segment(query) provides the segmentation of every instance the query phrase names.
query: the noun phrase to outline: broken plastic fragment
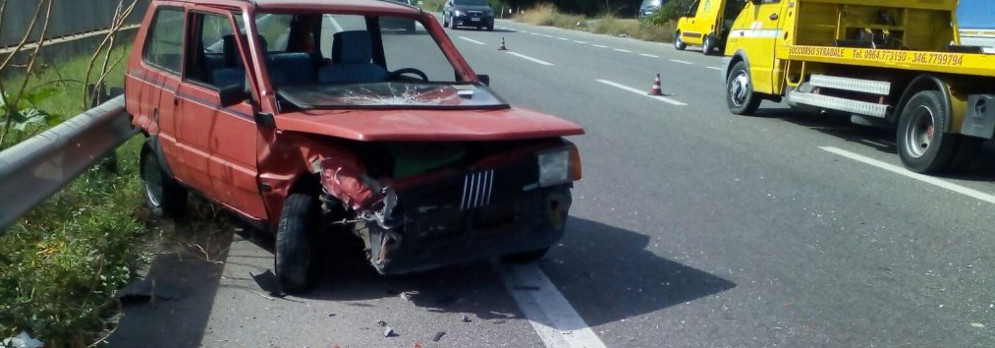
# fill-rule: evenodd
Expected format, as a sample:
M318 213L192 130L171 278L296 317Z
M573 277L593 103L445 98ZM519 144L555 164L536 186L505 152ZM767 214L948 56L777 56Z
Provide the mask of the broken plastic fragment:
M377 323L379 325L382 327L387 327L387 323L386 322L382 320L378 320Z
M386 327L384 333L384 337L393 337L397 336L393 329L389 327Z
M435 342L439 342L441 339L446 333L445 331L438 331L434 336L432 340Z
M471 321L468 316L469 315L464 314L462 317L461 321L464 322L471 322Z
M26 331L22 331L18 336L7 338L0 342L0 347L27 348L40 348L44 347L44 343L36 339L31 337Z

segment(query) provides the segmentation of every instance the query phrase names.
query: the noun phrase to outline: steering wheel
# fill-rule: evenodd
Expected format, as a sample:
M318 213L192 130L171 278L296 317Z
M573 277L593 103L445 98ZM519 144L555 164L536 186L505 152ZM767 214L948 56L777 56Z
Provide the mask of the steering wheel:
M397 70L396 70L389 73L386 79L389 80L393 80L406 74L411 74L416 75L423 81L427 81L429 80L426 74L420 70L413 68L402 68Z

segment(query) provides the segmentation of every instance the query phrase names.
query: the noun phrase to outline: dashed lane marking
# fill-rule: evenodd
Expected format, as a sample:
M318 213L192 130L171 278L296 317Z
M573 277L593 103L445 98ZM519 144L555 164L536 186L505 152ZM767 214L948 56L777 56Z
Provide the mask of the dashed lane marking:
M658 58L660 57L655 55L649 54L640 54L640 56L642 56L652 58Z
M890 164L861 155L834 147L824 146L819 149L844 157L888 171L945 189L951 191L995 205L995 196L946 181L941 179L912 172L904 168Z
M606 346L574 309L569 302L536 264L525 265L500 265L496 267L507 290L519 306L542 341L547 348L606 348Z
M650 96L644 91L614 82L606 80L600 79L596 79L596 81L604 84L647 97L677 106L687 106L687 104L667 97L661 96Z
M592 46L600 48L607 48L607 46L596 44L592 44Z
M570 39L563 37L557 37L558 40L566 41L570 41Z
M724 70L723 69L722 67L706 67L709 69L720 71Z
M551 63L538 59L521 54L514 52L507 52L508 54L521 58L540 64L546 66L555 66L555 64Z
M689 65L693 65L693 63L691 62L680 60L674 59L670 59L670 61L676 63Z
M574 40L573 42L580 44L588 44L588 42L584 41Z
M616 49L612 49L615 51L627 53L631 53L633 51L623 49L615 48Z
M461 36L459 36L460 39L473 43L480 45L485 45L485 43L480 41L475 40L467 37Z

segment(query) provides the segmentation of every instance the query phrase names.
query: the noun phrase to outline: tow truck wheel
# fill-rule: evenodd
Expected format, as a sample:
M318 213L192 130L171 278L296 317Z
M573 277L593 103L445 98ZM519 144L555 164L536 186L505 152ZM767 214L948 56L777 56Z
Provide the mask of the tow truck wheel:
M943 132L950 120L949 110L945 105L940 91L932 90L918 92L912 96L904 107L898 123L897 136L897 150L905 167L917 173L934 173L944 169L951 162L959 139L956 135Z
M683 50L686 48L686 44L681 40L681 35L680 31L676 31L675 34L674 43L675 49L679 50Z
M711 35L706 35L703 42L702 48L703 54L707 55L711 55L715 49L713 37L712 39Z
M154 215L161 217L168 217L172 218L181 216L185 210L188 195L186 189L165 173L159 163L157 156L149 147L145 147L142 151L142 155L140 161L141 175L145 193L145 200L148 206Z
M543 258L548 251L550 247L546 247L541 249L519 253L509 254L502 257L502 261L506 263L529 263L537 261Z
M729 109L733 114L742 115L749 115L754 113L759 106L761 99L757 94L753 92L751 80L746 64L743 60L734 65L729 75L727 83L727 105Z
M316 196L304 193L293 193L287 197L284 203L277 231L275 246L275 271L282 289L288 293L299 293L305 291L311 286L313 253L312 239L314 229L319 228L320 209Z

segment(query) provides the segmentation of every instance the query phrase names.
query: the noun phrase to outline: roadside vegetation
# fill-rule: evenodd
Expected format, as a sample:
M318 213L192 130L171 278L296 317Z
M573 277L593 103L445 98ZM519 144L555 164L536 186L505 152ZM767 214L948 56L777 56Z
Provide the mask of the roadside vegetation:
M117 149L116 154L87 171L58 193L31 211L0 235L0 340L25 332L51 346L87 346L96 342L108 328L105 321L119 309L112 293L133 279L137 268L147 261L140 257L139 247L147 229L143 221L147 213L142 210L137 162L141 141L136 138ZM15 53L0 59L0 151L87 110L95 96L87 84L105 85L108 90L123 85L124 61L129 47L115 43L115 35L135 2L121 0L111 32L91 54L53 62L42 59L42 49L30 48L29 36L25 35ZM45 33L54 0L41 0L30 31ZM9 14L0 9L0 21Z
M567 12L560 9L555 3L540 3L518 13L513 17L517 21L534 25L549 26L615 36L628 37L642 40L660 42L673 42L676 24L676 20L684 13L693 0L672 0L663 5L659 12L652 16L636 20L634 14L639 5L638 1L621 5L623 9L628 9L628 11L602 11L593 16Z

